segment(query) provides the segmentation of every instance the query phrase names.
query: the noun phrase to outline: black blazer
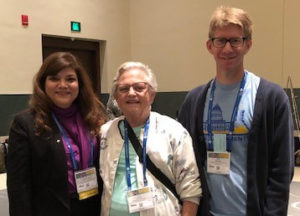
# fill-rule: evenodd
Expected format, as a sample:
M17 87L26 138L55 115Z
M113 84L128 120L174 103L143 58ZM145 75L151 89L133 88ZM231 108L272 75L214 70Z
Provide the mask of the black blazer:
M65 152L61 137L58 129L54 122L52 122L52 132L48 132L36 137L34 133L34 115L29 111L25 111L15 116L14 120L11 127L9 135L8 160L7 169L7 187L9 202L9 208L10 216L66 216L70 215L70 200L68 192L68 184L67 165Z

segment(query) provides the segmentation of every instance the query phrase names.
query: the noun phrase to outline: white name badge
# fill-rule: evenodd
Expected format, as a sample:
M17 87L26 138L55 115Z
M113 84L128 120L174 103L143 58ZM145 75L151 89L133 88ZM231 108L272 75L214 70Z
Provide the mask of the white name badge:
M209 151L211 152L207 152L207 172L210 173L219 174L228 175L230 171L230 153L226 152L213 152Z
M95 167L91 167L84 170L77 171L74 173L77 190L77 191L79 195L79 200L82 200L93 196L98 194L98 186Z
M151 190L150 187L143 187L143 188L135 190L128 191L127 194L127 199L129 208L129 212L132 213L139 212L145 210L154 208L153 195Z

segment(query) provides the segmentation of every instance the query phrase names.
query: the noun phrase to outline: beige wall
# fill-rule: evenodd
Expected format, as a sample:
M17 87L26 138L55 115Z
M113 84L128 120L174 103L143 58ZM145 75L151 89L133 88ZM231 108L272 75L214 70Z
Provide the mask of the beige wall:
M0 66L0 94L22 94L31 93L32 87L32 78L39 68L42 62L42 52L41 35L44 34L94 39L106 41L105 53L102 71L102 91L107 93L108 84L112 80L114 72L121 62L129 59L130 55L129 8L129 0L53 0L49 1L41 0L28 0L24 1L16 0L11 0L1 4L0 11ZM81 33L72 33L70 30L70 20L80 21L82 30ZM25 29L21 24L21 14L25 14L29 15L29 26Z
M245 67L256 74L279 84L285 88L288 74L292 74L294 87L300 87L300 77L297 72L297 66L300 49L300 43L297 43L300 31L298 27L300 15L299 13L300 1L296 0L253 0L249 1L233 0L222 1L220 0L163 0L130 0L130 8L131 44L132 58L147 63L156 72L158 79L160 91L177 91L188 90L200 83L204 83L214 76L215 71L215 67L213 59L207 51L205 44L207 39L208 25L211 14L218 5L225 5L239 7L248 11L254 22L253 46L246 58Z
M284 21L284 52L283 65L284 77L285 83L287 79L287 75L291 75L294 87L300 88L300 31L300 0L287 0L284 9L285 18Z
M142 61L150 66L157 75L159 84L159 91L186 91L199 84L205 83L214 76L215 68L214 61L206 49L207 32L210 15L217 6L222 4L240 7L248 11L254 22L253 46L246 58L245 67L258 75L275 82L285 87L288 75L292 75L294 87L300 87L300 76L297 71L300 53L299 33L300 5L300 0L253 0L249 1L233 0L222 1L218 0L60 0L44 1L28 0L24 1L10 0L0 6L0 43L1 47L0 58L0 94L24 94L31 93L31 83L32 77L38 69L42 62L41 34L86 38L106 41L104 61L102 72L102 93L109 92L111 82L117 67L125 61L130 60ZM81 21L82 27L82 33L71 33L69 27L71 20ZM21 27L20 14L28 14L30 23L27 28Z

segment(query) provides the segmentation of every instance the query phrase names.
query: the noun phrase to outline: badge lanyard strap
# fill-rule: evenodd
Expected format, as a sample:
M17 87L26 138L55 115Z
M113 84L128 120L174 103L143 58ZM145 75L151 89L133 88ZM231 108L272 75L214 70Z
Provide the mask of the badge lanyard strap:
M62 137L65 142L66 142L67 146L68 149L72 160L73 167L75 171L78 170L78 166L76 161L75 158L74 153L72 149L71 145L64 129L60 123L59 122L54 113L51 113L53 118L59 129L63 137ZM89 135L90 147L90 166L94 165L93 164L93 141L91 137Z
M129 147L128 128L128 123L125 119L124 124L124 130L125 148L125 154L126 170L126 174L128 190L131 190L131 185L130 168L129 151ZM144 186L147 186L148 184L146 177L146 145L148 136L149 122L149 117L146 122L144 127L143 142L143 174Z
M229 153L231 150L231 146L233 138L234 124L236 120L240 101L243 94L244 89L247 77L247 73L245 72L238 92L233 110L230 123L229 132L228 136L229 134L228 142L226 142L226 149ZM215 79L214 79L212 84L209 101L208 114L207 118L208 124L207 128L209 136L208 144L208 148L211 152L213 149L213 139L211 119L213 105L215 88L216 88L215 83L216 82Z

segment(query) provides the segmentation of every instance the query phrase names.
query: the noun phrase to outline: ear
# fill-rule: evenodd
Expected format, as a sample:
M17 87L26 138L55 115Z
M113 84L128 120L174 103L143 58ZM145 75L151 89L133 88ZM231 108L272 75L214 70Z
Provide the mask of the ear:
M153 104L156 94L156 92L155 91L151 91L150 93L150 97L151 105Z
M249 51L252 46L252 39L247 40L244 42L246 42L245 47L246 47L246 51L245 54Z
M116 91L113 93L113 97L117 102L118 96L118 95Z
M213 47L212 42L209 38L206 43L207 50L212 54L213 54L212 51L212 45Z

